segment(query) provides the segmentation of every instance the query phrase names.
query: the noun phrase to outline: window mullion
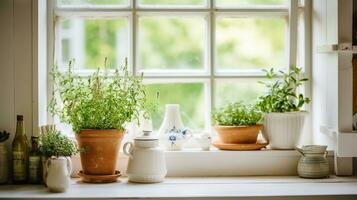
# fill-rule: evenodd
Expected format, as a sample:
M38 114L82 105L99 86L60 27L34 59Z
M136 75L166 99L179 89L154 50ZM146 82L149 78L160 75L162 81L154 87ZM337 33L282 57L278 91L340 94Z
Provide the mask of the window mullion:
M137 73L137 64L136 60L137 48L137 22L136 3L136 1L134 0L132 2L131 23L131 35L130 33L131 41L131 57L130 55L131 63L131 68L133 75L136 75Z
M288 22L289 31L288 54L288 60L289 58L288 67L290 68L294 66L296 66L297 54L297 38L298 14L298 1L292 0L290 0L289 9L289 18Z
M208 57L209 73L210 77L210 81L208 85L208 90L206 90L207 100L208 101L207 106L208 110L206 117L206 128L209 128L211 124L211 119L210 115L213 109L215 104L214 99L214 90L215 86L214 82L215 76L214 78L215 70L215 15L214 4L214 0L208 0L210 12L209 11L208 32L208 50L209 54Z

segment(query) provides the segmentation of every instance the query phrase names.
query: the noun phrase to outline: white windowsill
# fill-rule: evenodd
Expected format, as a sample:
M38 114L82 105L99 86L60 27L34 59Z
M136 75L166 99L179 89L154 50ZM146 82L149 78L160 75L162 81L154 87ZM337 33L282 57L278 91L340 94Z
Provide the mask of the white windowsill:
M165 152L166 158L166 163L168 172L167 176L172 177L206 177L229 176L258 176L262 175L267 176L292 176L297 175L297 163L301 156L296 150L270 150L248 151L223 151L219 150L203 151L192 149L182 151L169 151ZM122 152L120 152L118 164L118 168L124 176L128 160L128 158ZM76 174L81 168L79 156L72 159L74 167L73 175L75 176ZM333 174L333 152L329 152L330 173Z
M86 184L81 182L77 179L72 179L72 183L66 193L49 193L44 186L36 185L8 185L0 186L0 199L18 198L25 199L73 199L80 198L103 199L107 198L116 199L146 198L157 199L155 198L175 199L179 198L190 199L194 198L201 199L209 198L213 199L259 197L259 199L277 199L277 197L289 197L289 199L315 199L319 197L322 199L331 199L336 196L340 199L355 199L357 196L357 177L331 177L327 179L304 179L293 176L273 177L265 176L255 177L242 177L188 178L167 178L165 182L156 184L140 184L128 183L126 178L120 178L120 182L107 184Z

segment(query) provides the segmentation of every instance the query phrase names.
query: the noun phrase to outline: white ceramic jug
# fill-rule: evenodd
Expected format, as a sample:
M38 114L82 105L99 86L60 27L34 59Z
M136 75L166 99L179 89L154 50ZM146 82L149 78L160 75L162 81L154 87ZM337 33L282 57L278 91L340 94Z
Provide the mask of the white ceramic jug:
M163 182L167 172L164 151L159 147L159 143L158 139L151 136L149 131L144 131L144 135L140 137L135 138L134 143L130 142L125 143L123 147L124 153L129 156L128 168L127 169L127 174L130 182L147 183Z
M46 164L47 168L47 172L46 181L48 187L51 192L65 192L69 186L70 181L70 177L72 169L72 164L70 158L66 157L53 157L49 159L48 159Z

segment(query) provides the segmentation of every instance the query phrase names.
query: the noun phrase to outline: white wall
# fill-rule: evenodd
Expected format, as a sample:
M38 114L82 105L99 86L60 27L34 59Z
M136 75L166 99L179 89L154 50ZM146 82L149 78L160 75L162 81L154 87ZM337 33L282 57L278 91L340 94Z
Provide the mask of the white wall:
M37 69L37 0L1 0L0 3L0 87L0 130L10 131L12 134L11 140L15 132L16 115L20 114L24 115L25 123L28 139L37 128L37 88L32 86L37 85L36 79Z

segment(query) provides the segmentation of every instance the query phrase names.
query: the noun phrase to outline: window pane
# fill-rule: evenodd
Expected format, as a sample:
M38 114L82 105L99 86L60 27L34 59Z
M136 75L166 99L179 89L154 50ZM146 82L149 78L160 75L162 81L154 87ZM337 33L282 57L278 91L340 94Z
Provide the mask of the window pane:
M103 66L105 57L108 57L107 68L115 68L122 65L125 59L128 55L128 23L126 18L108 19L94 19L73 18L69 19L60 19L60 25L59 36L61 41L60 50L61 55L59 55L61 66L67 66L69 59L74 58L76 62L75 67L81 69L91 69Z
M227 18L219 17L217 21L216 46L217 44L217 60L218 70L236 69L241 70L246 70L268 68L266 67L283 68L286 64L285 44L286 42L286 22L284 18Z
M205 1L206 0L139 0L139 4L141 5L156 6L164 6L162 7L171 6L200 6L204 5Z
M221 107L231 102L242 101L245 103L251 104L255 103L257 99L260 95L264 94L265 88L263 84L257 82L261 79L245 78L239 79L221 79L215 80L215 87L216 85L214 97L215 101L215 108Z
M236 6L244 6L261 5L286 5L288 4L288 0L216 0L216 5L219 6L225 7Z
M156 102L156 95L159 91L159 105L157 110L152 116L154 130L158 130L162 122L165 110L165 104L180 104L181 113L181 117L185 126L193 130L202 130L204 127L205 111L204 88L204 83L169 83L165 84L150 84L146 86L147 95L151 102Z
M204 65L204 54L205 32L205 22L204 18L194 17L187 18L175 17L141 17L139 20L139 66L143 69L166 69L170 70L179 69L202 69Z
M59 0L57 1L59 6L103 6L112 5L123 6L128 5L129 0Z

